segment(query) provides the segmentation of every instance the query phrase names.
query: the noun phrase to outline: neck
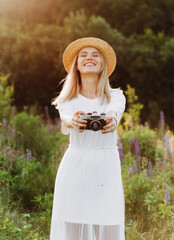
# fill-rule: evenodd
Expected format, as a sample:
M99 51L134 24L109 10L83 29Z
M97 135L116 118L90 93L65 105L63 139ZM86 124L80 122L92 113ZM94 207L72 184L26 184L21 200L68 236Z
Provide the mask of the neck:
M89 75L81 74L81 86L80 93L85 96L90 98L94 98L98 97L97 94L97 87L98 79L98 75L94 74L96 75Z

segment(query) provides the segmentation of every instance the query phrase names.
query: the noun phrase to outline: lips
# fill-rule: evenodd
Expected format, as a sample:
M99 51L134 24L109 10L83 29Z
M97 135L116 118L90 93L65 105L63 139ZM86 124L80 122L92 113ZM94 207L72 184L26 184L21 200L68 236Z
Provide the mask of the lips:
M88 62L83 65L85 66L95 66L97 64L90 62Z

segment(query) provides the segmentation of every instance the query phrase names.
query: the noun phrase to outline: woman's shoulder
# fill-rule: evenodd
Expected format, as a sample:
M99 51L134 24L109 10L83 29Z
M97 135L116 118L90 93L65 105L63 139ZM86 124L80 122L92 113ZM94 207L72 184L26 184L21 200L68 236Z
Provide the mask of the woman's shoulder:
M68 99L59 102L59 104L58 102L56 108L58 109L62 108L73 107L74 103L76 100L76 98L72 98L74 99L66 100Z
M126 104L126 98L123 92L124 91L119 88L115 88L117 89L111 89L110 92L111 97L110 102L114 104L120 104L120 103L124 105Z
M116 89L112 89L110 90L111 98L115 96L116 97L120 97L125 98L124 94L122 89L118 88L114 88Z

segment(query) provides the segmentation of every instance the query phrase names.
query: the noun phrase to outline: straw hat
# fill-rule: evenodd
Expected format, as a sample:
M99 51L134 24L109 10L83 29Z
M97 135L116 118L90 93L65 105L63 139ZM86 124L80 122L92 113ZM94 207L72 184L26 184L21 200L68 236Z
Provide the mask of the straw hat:
M84 37L86 38L81 38L74 41L68 45L63 54L63 63L66 70L69 73L73 60L77 54L82 48L87 47L93 47L99 50L103 55L106 61L108 70L108 76L110 76L114 70L116 65L116 55L112 47L105 41L99 38L91 37Z

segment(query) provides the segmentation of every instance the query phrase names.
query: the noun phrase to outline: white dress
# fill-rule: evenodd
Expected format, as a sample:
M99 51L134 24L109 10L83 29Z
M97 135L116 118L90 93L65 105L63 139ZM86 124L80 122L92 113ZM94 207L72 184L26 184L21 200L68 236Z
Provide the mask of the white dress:
M125 222L124 195L121 174L121 166L117 146L117 131L109 133L102 134L100 130L95 132L91 130L86 130L81 133L70 127L69 145L59 166L55 182L54 196L53 203L50 236L50 240L125 240L124 226ZM100 113L112 110L116 111L118 123L125 109L125 97L121 90L116 89L111 92L111 99L110 103L100 104L100 98L92 99L87 98L79 94L78 97L66 102L60 103L58 107L61 119L67 114L72 116L74 112L79 111L89 112L96 111Z

